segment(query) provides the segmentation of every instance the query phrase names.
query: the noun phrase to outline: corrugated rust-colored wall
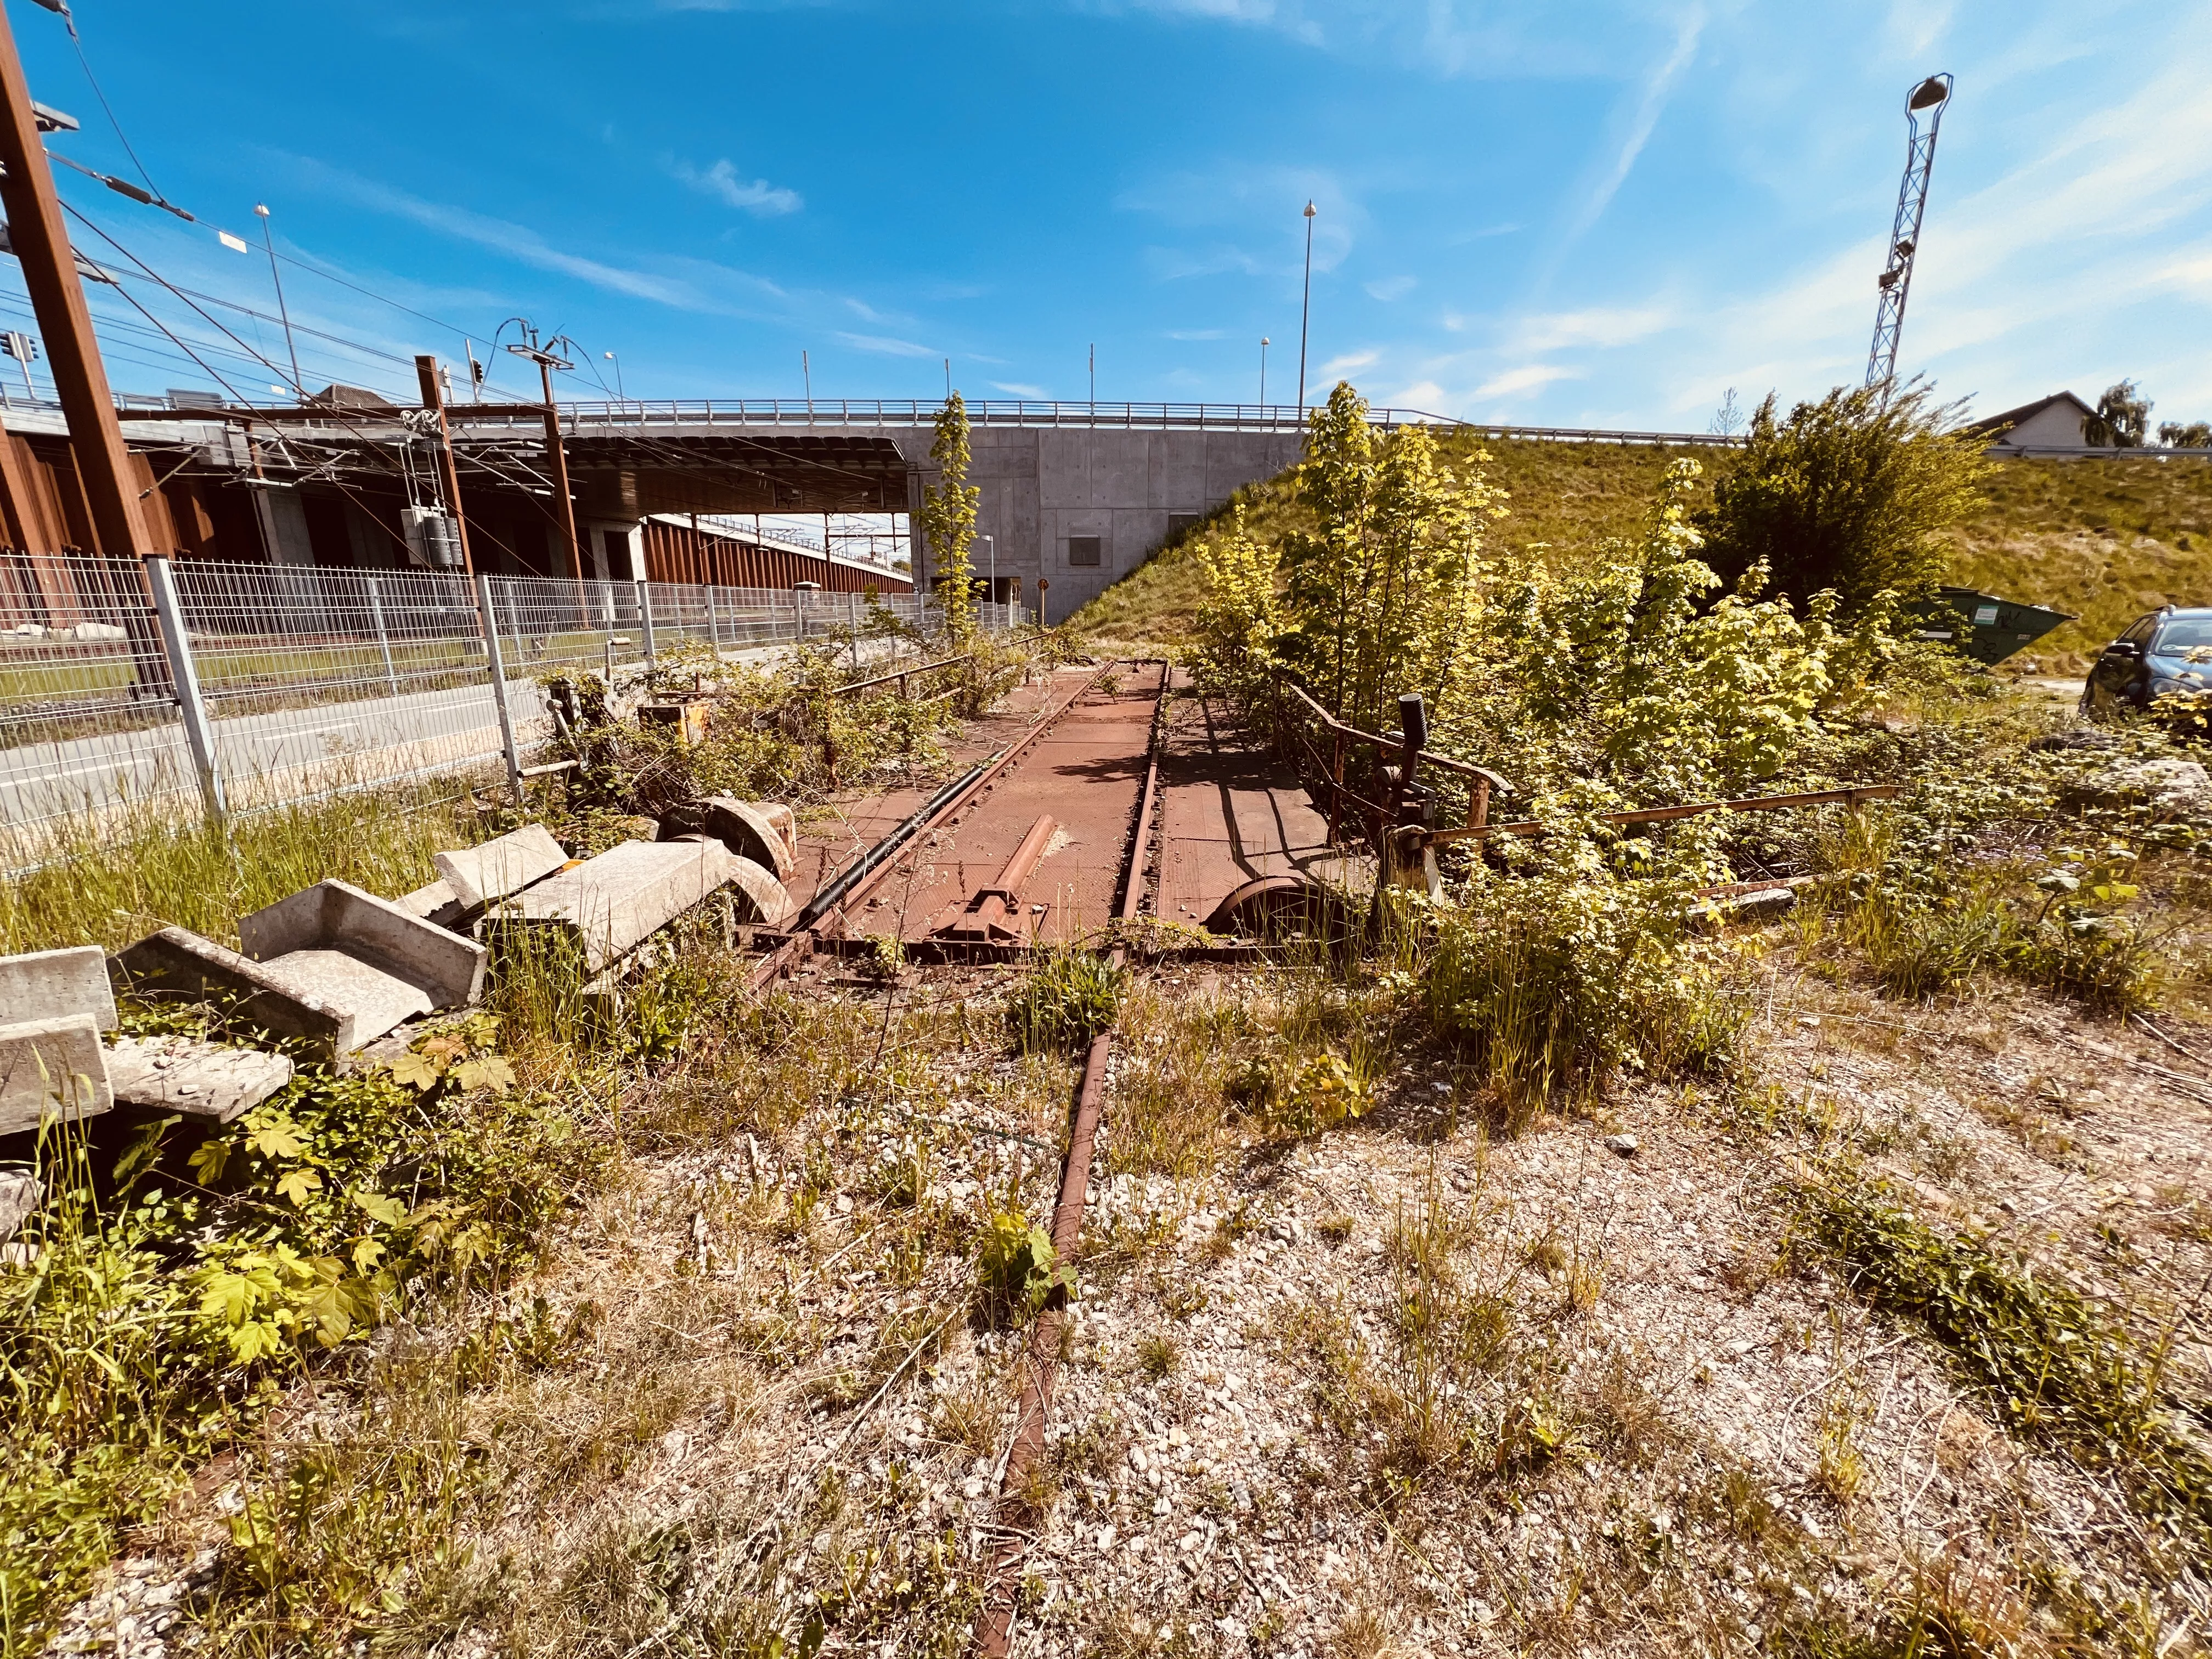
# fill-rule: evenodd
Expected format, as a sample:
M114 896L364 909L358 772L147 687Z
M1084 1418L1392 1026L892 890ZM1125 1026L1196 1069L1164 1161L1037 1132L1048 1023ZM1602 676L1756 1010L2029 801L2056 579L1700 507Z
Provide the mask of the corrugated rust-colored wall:
M830 592L860 592L872 588L882 593L910 593L911 578L896 573L855 568L821 555L747 542L742 538L649 518L642 526L647 579L657 581L757 588L787 588L800 581L812 581Z

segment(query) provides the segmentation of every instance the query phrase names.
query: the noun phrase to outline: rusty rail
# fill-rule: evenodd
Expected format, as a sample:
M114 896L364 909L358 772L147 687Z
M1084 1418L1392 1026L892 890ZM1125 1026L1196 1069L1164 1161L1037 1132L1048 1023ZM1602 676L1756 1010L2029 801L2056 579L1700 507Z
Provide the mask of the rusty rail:
M858 860L823 890L845 882L834 903L807 917L798 930L761 962L748 981L748 991L757 992L775 981L810 953L823 926L848 913L854 903L865 898L892 868L898 846L956 817L1054 726L1115 666L1109 661L1030 726L1017 741L967 776L934 810L920 814L865 851Z
M971 1645L981 1659L1005 1659L1010 1646L1018 1571L1029 1544L1024 1492L1042 1447L1057 1371L1061 1328L1065 1319L1065 1291L1055 1290L1031 1328L1024 1363L1024 1383L998 1498L998 1542ZM1091 1039L1075 1098L1068 1150L1050 1231L1056 1261L1072 1262L1079 1251L1096 1134L1103 1110L1113 1031L1110 1027ZM1116 911L1119 921L1133 918L1142 896L1153 807L1157 799L1161 726L1157 705L1146 771ZM1108 957L1116 969L1125 964L1126 949L1116 943ZM1163 662L1158 697L1164 702L1171 669Z
M910 676L929 672L973 659L975 653L971 651L957 653L930 662L910 665L872 677L829 689L832 696L846 696L895 681L900 684L902 695L906 679ZM1041 629L1037 633L1005 641L1010 646L1029 647L1050 635L1051 629Z
M1332 734L1346 739L1359 742L1394 755L1403 754L1404 740L1371 732L1344 722L1331 714L1300 687L1286 680L1283 684ZM1503 776L1489 769L1424 747L1418 751L1420 763L1474 780L1498 793L1510 794L1513 787Z

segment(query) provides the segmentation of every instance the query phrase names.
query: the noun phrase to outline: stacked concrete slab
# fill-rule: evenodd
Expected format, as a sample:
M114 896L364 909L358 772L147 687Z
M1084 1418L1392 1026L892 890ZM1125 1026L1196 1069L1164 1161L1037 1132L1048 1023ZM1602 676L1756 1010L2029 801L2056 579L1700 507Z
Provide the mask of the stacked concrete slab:
M51 1109L80 1120L109 1111L115 1103L102 1042L103 1034L117 1028L117 1012L105 970L103 953L96 947L76 947L0 958L0 1134L36 1128Z
M118 954L110 965L118 986L138 994L210 1003L234 1030L262 1031L300 1041L318 1060L343 1068L361 1047L411 1018L474 1001L482 990L484 947L347 883L327 880L239 920L242 955L178 927L164 928Z
M0 1008L34 1017L0 1027L0 1134L36 1128L50 1109L75 1120L106 1113L118 1104L170 1110L222 1123L275 1093L291 1079L292 1064L282 1056L220 1046L183 1036L101 1039L118 1024L107 960L99 948L88 946L0 958Z

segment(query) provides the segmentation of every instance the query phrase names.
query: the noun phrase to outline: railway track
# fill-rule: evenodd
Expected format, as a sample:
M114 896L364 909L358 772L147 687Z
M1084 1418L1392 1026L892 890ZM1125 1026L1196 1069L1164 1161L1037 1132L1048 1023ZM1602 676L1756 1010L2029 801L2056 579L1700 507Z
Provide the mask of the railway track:
M909 899L896 913L902 944L951 957L1018 957L1042 943L1077 947L1103 930L1085 931L1085 899L1108 898L1091 917L1124 923L1138 915L1146 890L1154 819L1161 803L1160 764L1170 670L1165 663L1127 665L1157 680L1133 696L1109 684L1123 665L1109 664L1085 677L1012 741L935 792L907 817L817 888L791 933L766 955L750 979L756 991L775 982L816 951L854 943L853 930L885 884L903 873ZM1046 1439L1066 1309L1058 1290L1032 1323L1024 1353L1023 1386L1001 1478L985 1599L972 1635L972 1651L988 1659L1007 1653L1021 1566L1031 1541L1031 1522L1021 1498ZM1070 1132L1049 1231L1057 1260L1073 1265L1079 1257L1091 1162L1103 1110L1112 1028L1090 1042L1071 1110ZM1058 871L1050 899L1032 898L1036 868L1054 854L1073 855L1073 867ZM986 860L1017 835L989 882L969 883L967 852ZM1125 948L1115 941L1107 953L1116 968L1125 965Z

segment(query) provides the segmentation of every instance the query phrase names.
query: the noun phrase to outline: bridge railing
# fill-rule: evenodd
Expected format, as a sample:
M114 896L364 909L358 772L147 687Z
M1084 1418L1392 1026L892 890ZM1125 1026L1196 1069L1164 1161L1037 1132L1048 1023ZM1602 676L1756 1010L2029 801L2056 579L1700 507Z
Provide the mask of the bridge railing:
M933 400L814 398L631 399L565 402L559 406L565 423L577 432L720 425L783 428L928 427L943 407ZM971 425L992 428L1218 431L1295 434L1303 431L1309 414L1294 406L1195 403L1103 403L979 398L966 404ZM1740 447L1742 439L1711 434L1550 428L1463 421L1418 409L1370 408L1370 422L1388 428L1416 425L1481 433L1488 436L1556 441L1698 447ZM471 428L497 424L504 419L533 422L542 418L534 406L518 405L512 417L477 406L465 418Z

